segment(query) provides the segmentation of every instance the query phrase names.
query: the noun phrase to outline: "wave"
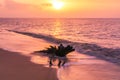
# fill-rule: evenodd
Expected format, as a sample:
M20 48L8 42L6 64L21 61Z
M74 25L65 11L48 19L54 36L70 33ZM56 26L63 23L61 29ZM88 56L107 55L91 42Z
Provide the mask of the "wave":
M99 46L96 44L86 43L74 42L62 39L59 39L54 37L50 35L37 34L35 33L30 32L26 32L11 30L7 30L7 31L16 33L28 36L35 38L39 38L47 41L50 42L57 44L61 44L61 43L65 45L69 45L68 44L72 46L76 49L77 52L93 56L96 56L97 58L104 59L104 60L112 62L117 64L120 65L120 48L112 49L114 48L107 48L100 46Z

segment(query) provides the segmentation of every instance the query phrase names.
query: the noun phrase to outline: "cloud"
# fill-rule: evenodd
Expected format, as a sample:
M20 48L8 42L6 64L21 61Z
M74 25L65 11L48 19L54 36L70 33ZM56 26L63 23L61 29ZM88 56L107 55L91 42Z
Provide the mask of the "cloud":
M39 11L40 13L42 9L40 9L42 8L37 5L34 5L30 4L17 2L12 0L4 0L4 6L3 4L1 8L0 6L0 16L5 17L28 17L35 16Z
M50 3L45 3L41 4L42 6L51 7L53 5Z
M5 0L5 8L11 9L15 10L13 9L23 9L27 8L25 9L30 8L39 8L37 7L39 6L30 4L20 3L16 2L12 0Z
M28 9L26 8L32 8L39 9L39 10L44 8L47 7L51 7L53 5L50 3L42 3L39 5L35 4L23 3L17 2L13 0L4 0L5 6L6 8L11 9L26 9L24 8Z

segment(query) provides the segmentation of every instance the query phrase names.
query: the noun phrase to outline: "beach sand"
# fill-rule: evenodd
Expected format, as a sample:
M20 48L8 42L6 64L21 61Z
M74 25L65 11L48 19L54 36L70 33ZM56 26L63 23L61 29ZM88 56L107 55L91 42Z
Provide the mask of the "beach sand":
M35 64L31 62L30 63L30 58L19 54L19 53L7 51L2 49L0 49L0 80L58 80L57 77L56 72L57 70L52 68L48 68L43 66L39 64Z

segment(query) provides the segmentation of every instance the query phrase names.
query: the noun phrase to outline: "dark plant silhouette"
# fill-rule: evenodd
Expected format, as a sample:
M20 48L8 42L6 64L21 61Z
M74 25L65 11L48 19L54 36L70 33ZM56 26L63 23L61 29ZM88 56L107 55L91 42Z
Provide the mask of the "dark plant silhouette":
M73 50L73 47L69 45L66 47L64 47L61 43L59 47L58 45L58 48L56 52L56 55L60 57L64 57L69 53L75 50L74 48Z
M62 63L62 66L64 66L64 65L67 61L67 57L65 56L76 49L73 49L73 47L69 45L66 47L64 47L61 43L59 47L58 45L58 48L55 54L57 57L58 55L59 64L58 62L58 67L60 67Z
M46 53L43 55L47 55L49 58L49 65L51 68L52 64L53 66L52 61L56 60L55 59L55 54L57 50L56 46L49 46L51 47L44 49L46 50L35 51L35 53Z
M65 56L76 49L73 49L73 47L69 45L65 47L61 44L57 47L55 46L50 46L50 47L45 49L45 50L36 51L34 52L40 53L41 53L41 52L46 54L47 56L48 54L49 60L49 66L51 67L53 65L52 62L53 61L57 59L59 60L58 66L59 68L62 64L62 67L67 61L67 57Z

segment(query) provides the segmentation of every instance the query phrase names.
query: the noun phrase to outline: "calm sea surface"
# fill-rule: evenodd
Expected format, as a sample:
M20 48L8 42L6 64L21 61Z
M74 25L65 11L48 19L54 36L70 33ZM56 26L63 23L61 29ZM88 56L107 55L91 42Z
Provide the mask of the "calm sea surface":
M28 32L36 34L40 34L54 37L60 39L68 40L69 41L74 42L85 43L96 44L100 46L108 47L113 48L120 48L120 19L74 19L76 18L72 19L15 19L17 18L11 19L13 18L9 19L5 18L4 19L0 19L0 30L13 30L17 31Z

